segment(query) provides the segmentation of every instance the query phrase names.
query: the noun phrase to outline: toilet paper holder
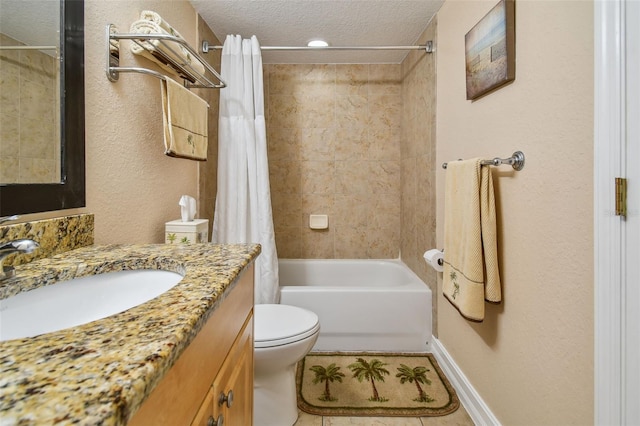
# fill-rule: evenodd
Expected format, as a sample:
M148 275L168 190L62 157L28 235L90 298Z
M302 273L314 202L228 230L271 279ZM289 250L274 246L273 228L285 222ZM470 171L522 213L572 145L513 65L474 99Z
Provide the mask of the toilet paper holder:
M430 266L438 272L443 272L444 260L444 250L440 250L435 248L434 249L430 249L426 251L423 255L425 262Z

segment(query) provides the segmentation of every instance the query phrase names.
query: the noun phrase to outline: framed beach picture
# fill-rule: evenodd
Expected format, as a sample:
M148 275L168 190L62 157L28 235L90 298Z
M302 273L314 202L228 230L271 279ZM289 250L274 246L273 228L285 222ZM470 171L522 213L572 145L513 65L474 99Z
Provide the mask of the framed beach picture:
M466 91L466 99L474 100L515 79L515 10L514 0L502 0L465 35Z

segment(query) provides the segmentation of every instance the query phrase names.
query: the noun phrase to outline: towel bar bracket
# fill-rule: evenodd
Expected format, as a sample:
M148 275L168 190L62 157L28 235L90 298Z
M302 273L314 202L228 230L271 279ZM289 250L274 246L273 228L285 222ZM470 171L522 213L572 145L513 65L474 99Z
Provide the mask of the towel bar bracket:
M525 154L521 151L515 151L511 157L503 159L498 157L488 160L482 160L480 164L482 165L499 166L504 164L511 165L514 170L519 171L524 168L525 160ZM442 169L447 169L448 162L447 164L446 162L442 164Z

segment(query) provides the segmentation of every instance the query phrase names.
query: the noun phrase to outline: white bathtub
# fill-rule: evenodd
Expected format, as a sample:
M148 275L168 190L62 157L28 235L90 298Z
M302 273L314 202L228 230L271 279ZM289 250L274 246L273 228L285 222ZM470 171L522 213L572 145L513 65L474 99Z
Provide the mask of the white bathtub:
M336 350L341 351L355 350L378 351L426 352L432 335L431 312L431 290L400 260L316 260L280 259L279 266L281 303L306 308L316 313L320 320L320 335L313 350L318 351Z

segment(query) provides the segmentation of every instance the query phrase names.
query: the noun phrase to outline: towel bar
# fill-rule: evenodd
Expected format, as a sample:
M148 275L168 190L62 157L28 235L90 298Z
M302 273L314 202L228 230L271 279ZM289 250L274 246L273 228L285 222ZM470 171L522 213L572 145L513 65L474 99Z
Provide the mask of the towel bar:
M514 170L519 171L524 168L525 161L525 157L523 151L515 151L511 157L503 159L497 157L493 159L489 160L482 160L480 165L485 165L498 166L503 164L507 164L512 166ZM446 170L448 163L442 163L442 168Z
M184 39L167 34L149 34L127 33L118 34L114 32L114 26L110 24L106 26L107 40L107 78L113 82L118 81L120 72L135 72L150 75L164 80L170 77L156 71L138 67L119 67L120 47L117 41L125 39L130 40L142 47L160 59L172 68L176 70L185 81L184 85L188 88L225 88L226 84L217 71L202 58ZM177 44L182 46L214 76L220 83L215 83L203 73L197 70L190 63L179 63L161 50L164 49L172 54L174 58L180 56L170 44ZM162 48L151 52L143 43L150 40L158 40Z

